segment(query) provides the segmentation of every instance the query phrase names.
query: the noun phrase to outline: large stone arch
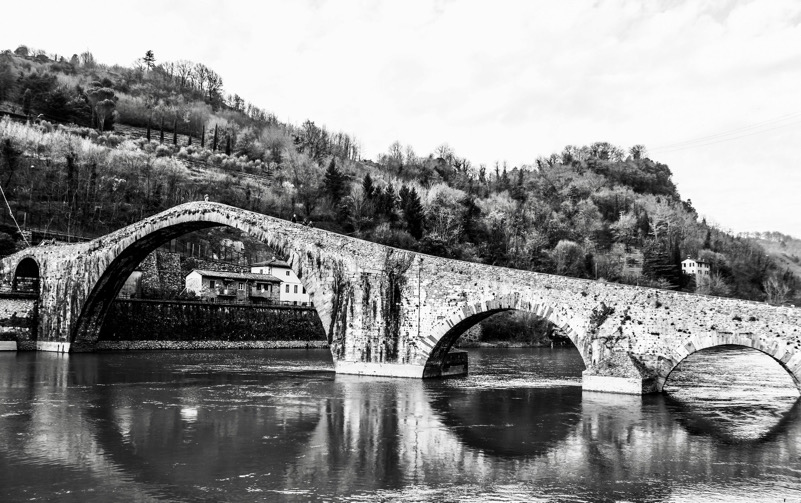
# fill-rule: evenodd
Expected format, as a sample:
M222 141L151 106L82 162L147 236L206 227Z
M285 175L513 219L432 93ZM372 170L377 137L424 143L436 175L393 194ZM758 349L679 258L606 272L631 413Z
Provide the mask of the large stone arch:
M428 350L424 373L424 377L433 377L442 375L442 368L446 361L446 355L456 341L471 327L497 313L515 310L529 312L552 323L564 332L579 351L586 368L591 360L582 330L571 323L574 314L565 305L559 309L537 296L518 293L511 293L505 295L468 304L435 325L428 336L420 340L421 345Z
M44 283L42 295L44 302L59 303L59 299L72 295L74 301L53 306L46 311L53 315L42 320L44 333L62 333L62 346L72 351L91 351L97 341L99 330L111 305L130 273L149 253L178 236L201 229L222 226L232 227L253 236L285 256L307 291L315 300L314 304L336 357L337 346L335 325L341 323L332 307L339 304L334 299L338 292L336 286L355 271L355 266L346 256L328 251L315 236L318 230L266 217L217 203L191 203L178 206L84 245L85 250L78 258L69 260L64 265L65 273Z
M717 347L737 347L752 348L769 356L781 366L791 377L797 389L801 392L801 352L794 346L778 339L769 343L764 336L753 333L724 333L712 332L694 336L685 340L673 350L667 364L659 368L659 381L658 391L662 391L670 375L680 363L690 356L702 350Z

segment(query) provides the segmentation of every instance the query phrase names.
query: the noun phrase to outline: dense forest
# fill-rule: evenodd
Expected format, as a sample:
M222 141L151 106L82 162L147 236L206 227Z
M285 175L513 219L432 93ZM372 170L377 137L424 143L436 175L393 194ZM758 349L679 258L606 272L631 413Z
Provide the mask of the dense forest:
M311 220L315 226L393 246L451 258L564 275L786 304L797 301L800 290L797 276L750 237L735 236L700 221L691 201L680 198L668 166L650 158L642 144L625 149L605 142L569 147L517 167L500 160L490 165L475 165L444 143L432 153L421 154L397 141L375 160L363 160L357 137L306 121L300 125L282 123L268 112L225 90L222 77L205 65L188 61L160 62L151 50L129 67L102 65L88 52L67 57L21 47L0 54L0 144L0 183L10 208L20 224L94 237L172 206L207 196L212 200L279 217ZM689 256L712 264L711 278L699 284L681 273L680 262ZM0 251L7 253L18 244L0 235Z

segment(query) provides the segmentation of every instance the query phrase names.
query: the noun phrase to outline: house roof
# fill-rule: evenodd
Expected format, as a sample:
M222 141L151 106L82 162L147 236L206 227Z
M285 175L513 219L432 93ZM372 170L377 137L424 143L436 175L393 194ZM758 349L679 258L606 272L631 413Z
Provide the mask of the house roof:
M249 280L281 283L280 279L271 275L255 273L240 273L195 269L189 274L196 272L205 277L238 280L240 279Z
M682 263L689 262L695 262L699 264L709 264L708 262L701 260L689 258L686 259L682 261Z
M283 267L290 268L289 264L285 261L277 258L274 258L269 260L255 263L251 264L250 267L257 267L272 266Z

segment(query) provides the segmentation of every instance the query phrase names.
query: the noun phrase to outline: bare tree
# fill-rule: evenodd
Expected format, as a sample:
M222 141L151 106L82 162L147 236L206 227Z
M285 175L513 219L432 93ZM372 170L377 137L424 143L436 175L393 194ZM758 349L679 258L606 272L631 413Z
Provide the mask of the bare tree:
M192 74L197 85L200 91L204 92L205 87L204 87L207 79L207 75L210 69L201 63L198 63L194 65Z
M194 66L192 62L185 60L180 60L175 63L175 68L176 74L178 78L179 86L182 89L189 84L193 71Z
M209 103L213 103L219 99L222 93L223 83L222 77L211 69L206 68L205 76L208 99Z

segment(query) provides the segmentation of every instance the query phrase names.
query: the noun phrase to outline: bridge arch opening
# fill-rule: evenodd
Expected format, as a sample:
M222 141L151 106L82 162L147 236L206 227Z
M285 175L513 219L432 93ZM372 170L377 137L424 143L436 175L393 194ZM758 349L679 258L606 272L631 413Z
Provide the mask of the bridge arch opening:
M330 316L315 306L321 295L320 280L322 276L317 274L321 259L307 249L293 249L294 242L289 235L280 235L239 216L235 208L213 205L215 209L198 212L187 218L178 218L173 221L151 223L133 231L127 228L117 232L126 232L125 236L108 235L105 239L117 241L113 254L105 266L100 265L101 272L99 278L87 296L80 313L76 313L74 327L70 335L71 351L92 350L111 306L131 274L149 254L172 240L189 233L219 227L230 227L249 235L262 242L277 254L289 257L289 265L299 279L303 289L313 298L317 297L314 308L319 316L330 346L329 330Z
M458 353L450 352L460 339L474 327L492 322L493 317L502 313L526 313L539 322L540 328L551 331L557 344L571 346L578 351L585 369L587 365L587 355L581 350L579 334L566 322L564 314L553 307L543 303L524 301L520 295L512 294L500 298L478 303L460 311L455 315L437 325L429 339L432 346L424 370L424 377L436 377L449 375L452 367L459 365Z
M38 292L39 288L40 272L39 264L31 257L26 257L20 261L15 270L12 285L13 291L26 292Z
M675 393L683 387L697 387L711 389L730 386L755 390L763 390L767 388L792 390L797 398L801 392L801 377L788 367L787 362L793 354L785 352L779 359L770 349L754 344L749 340L733 343L710 345L697 349L680 360L665 373L662 390L668 393Z
M688 355L670 371L663 387L666 402L680 424L691 433L715 438L728 443L746 443L766 440L785 430L792 421L797 418L801 401L797 379L786 365L769 353L750 346L731 344L723 344L700 349Z

